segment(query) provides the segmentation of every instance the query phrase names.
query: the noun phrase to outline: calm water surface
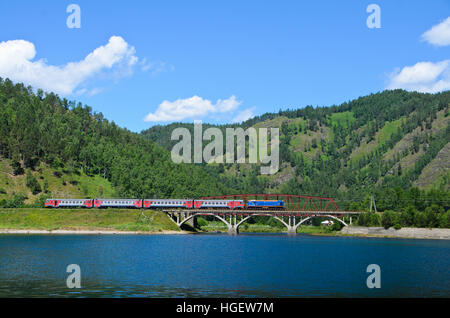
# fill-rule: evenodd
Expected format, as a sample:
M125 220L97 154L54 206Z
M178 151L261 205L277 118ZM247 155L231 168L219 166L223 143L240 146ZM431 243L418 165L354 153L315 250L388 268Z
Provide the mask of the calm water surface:
M450 241L440 240L379 239L375 238L297 236L292 238L282 234L242 234L235 236L214 234L210 235L11 235L0 235L0 297L59 297L63 296L92 297L315 297L450 297ZM69 264L78 264L81 268L81 289L67 289L66 284L66 269ZM378 264L381 268L381 289L368 289L366 284L368 264Z

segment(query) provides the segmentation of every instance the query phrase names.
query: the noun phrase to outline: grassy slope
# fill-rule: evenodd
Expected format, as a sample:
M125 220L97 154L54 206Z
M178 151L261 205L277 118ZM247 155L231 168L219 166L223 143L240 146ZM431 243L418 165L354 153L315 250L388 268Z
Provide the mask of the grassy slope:
M102 210L94 209L90 210L86 209L59 209L55 210L49 209L0 209L0 229L27 229L50 230L62 229L71 230L108 230L131 231L156 232L165 230L178 231L178 227L162 212L134 210L110 209Z
M321 139L328 141L333 140L333 132L331 127L338 124L345 127L355 120L352 112L348 111L347 112L335 113L328 117L327 126L322 126L316 131L304 130L308 123L302 118L295 118L291 119L283 116L257 123L253 127L257 128L262 127L281 127L283 122L288 122L289 127L294 126L302 126L302 131L293 135L290 145L290 150L296 153L301 152L308 161L312 160L320 150L320 146L314 148L310 147L314 138L319 145ZM356 161L366 155L374 151L386 142L395 133L402 122L409 120L406 116L394 121L388 122L376 132L375 139L368 143L363 137L361 145L353 150L348 160ZM420 127L408 134L393 147L384 154L383 159L385 161L394 159L394 155L412 147L413 139L414 135L428 133L435 134L444 129L449 123L450 117L445 117L445 110L438 112L436 120L433 121L431 129L421 131ZM422 188L429 187L434 184L446 182L449 173L447 167L441 168L441 175L434 173L430 175L431 171L437 172L435 168L431 169L438 162L443 162L437 157L428 169L424 169L423 174L419 179L425 182L420 181L418 185ZM287 181L294 176L293 169L291 166L285 164L280 166L279 172L273 175L265 176L270 182L266 192L276 192L281 184ZM395 163L394 170L400 162L404 170L413 168L416 161L424 154L423 145L421 145L419 151L414 154L411 153L405 157L401 158L399 162ZM236 173L235 164L223 174L228 175L240 176L246 170L250 170L250 165L241 164L241 174ZM307 146L310 151L305 151ZM365 125L359 129L365 128Z
M58 177L54 175L55 170L45 165L42 165L31 172L41 185L42 190L44 190L44 180L47 180L51 196L61 198L81 198L88 197L92 198L101 196L104 197L114 197L114 190L110 182L99 176L90 177L82 173L72 175L73 185L69 182L71 178L69 174L61 171L62 176ZM15 176L12 174L13 170L10 165L10 161L5 159L0 158L0 189L5 190L6 194L0 192L0 200L10 198L15 194L21 193L27 195L28 199L25 203L32 203L41 193L34 196L26 185L26 174ZM103 188L103 195L99 194L99 187Z
M355 148L350 156L351 160L356 161L361 158L365 155L370 153L375 150L379 146L385 143L398 128L404 119L405 118L401 118L397 120L392 122L386 122L384 126L376 132L374 140L368 142L364 140L367 138L364 138L359 147Z
M448 144L438 154L424 169L414 185L423 189L440 183L444 181L445 176L449 174L448 158L450 149ZM425 129L423 130L419 127L404 136L394 147L384 154L383 159L385 161L394 159L394 155L402 153L406 149L412 149L414 136L424 136L426 133L434 135L445 129L450 122L450 117L445 117L445 111L443 110L437 113L437 118L432 123L431 129ZM417 153L410 153L406 156L402 158L393 166L393 170L397 169L398 165L401 165L402 169L406 170L414 168L414 164L419 158L425 154L422 143Z
M442 182L444 178L448 178L450 166L450 143L447 144L437 155L422 171L418 179L414 184L420 188L425 188L434 184L438 185ZM446 184L448 189L448 182L443 184Z

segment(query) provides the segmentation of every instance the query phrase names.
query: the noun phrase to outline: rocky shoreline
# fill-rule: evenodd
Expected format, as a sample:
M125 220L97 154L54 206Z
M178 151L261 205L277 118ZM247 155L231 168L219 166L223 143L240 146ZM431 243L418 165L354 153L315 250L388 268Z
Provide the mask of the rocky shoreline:
M397 230L393 228L385 229L382 227L346 226L334 235L350 236L373 237L402 238L431 239L437 239L450 240L450 229L434 228L404 228ZM0 229L0 235L7 234L38 235L38 234L65 235L144 235L167 234L174 235L193 234L193 232L185 231L171 231L169 230L149 232L145 231L126 231L99 229L95 229L63 230L65 229L51 230L23 229ZM309 233L313 235L327 235L322 233Z
M393 228L385 229L382 227L373 227L351 226L345 226L339 233L343 235L368 236L366 237L383 237L406 238L429 239L439 239L450 240L450 229L438 228L402 228L398 230Z

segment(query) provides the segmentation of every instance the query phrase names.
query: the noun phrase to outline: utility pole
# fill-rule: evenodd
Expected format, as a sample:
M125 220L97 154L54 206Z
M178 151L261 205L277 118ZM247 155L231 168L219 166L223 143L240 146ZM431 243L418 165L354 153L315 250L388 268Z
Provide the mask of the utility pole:
M370 212L372 212L372 205L374 206L374 210L376 214L377 210L374 197L375 196L371 195L370 208Z

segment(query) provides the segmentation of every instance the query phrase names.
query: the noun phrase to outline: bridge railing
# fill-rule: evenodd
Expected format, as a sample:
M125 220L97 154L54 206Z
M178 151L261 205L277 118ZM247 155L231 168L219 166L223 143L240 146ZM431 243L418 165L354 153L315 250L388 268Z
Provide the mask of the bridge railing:
M311 210L270 210L256 209L246 210L234 209L236 210L228 209L163 209L162 212L177 213L215 214L234 214L238 215L253 214L260 214L287 215L285 216L294 215L356 215L362 213L358 211L345 211L331 210L327 211Z

